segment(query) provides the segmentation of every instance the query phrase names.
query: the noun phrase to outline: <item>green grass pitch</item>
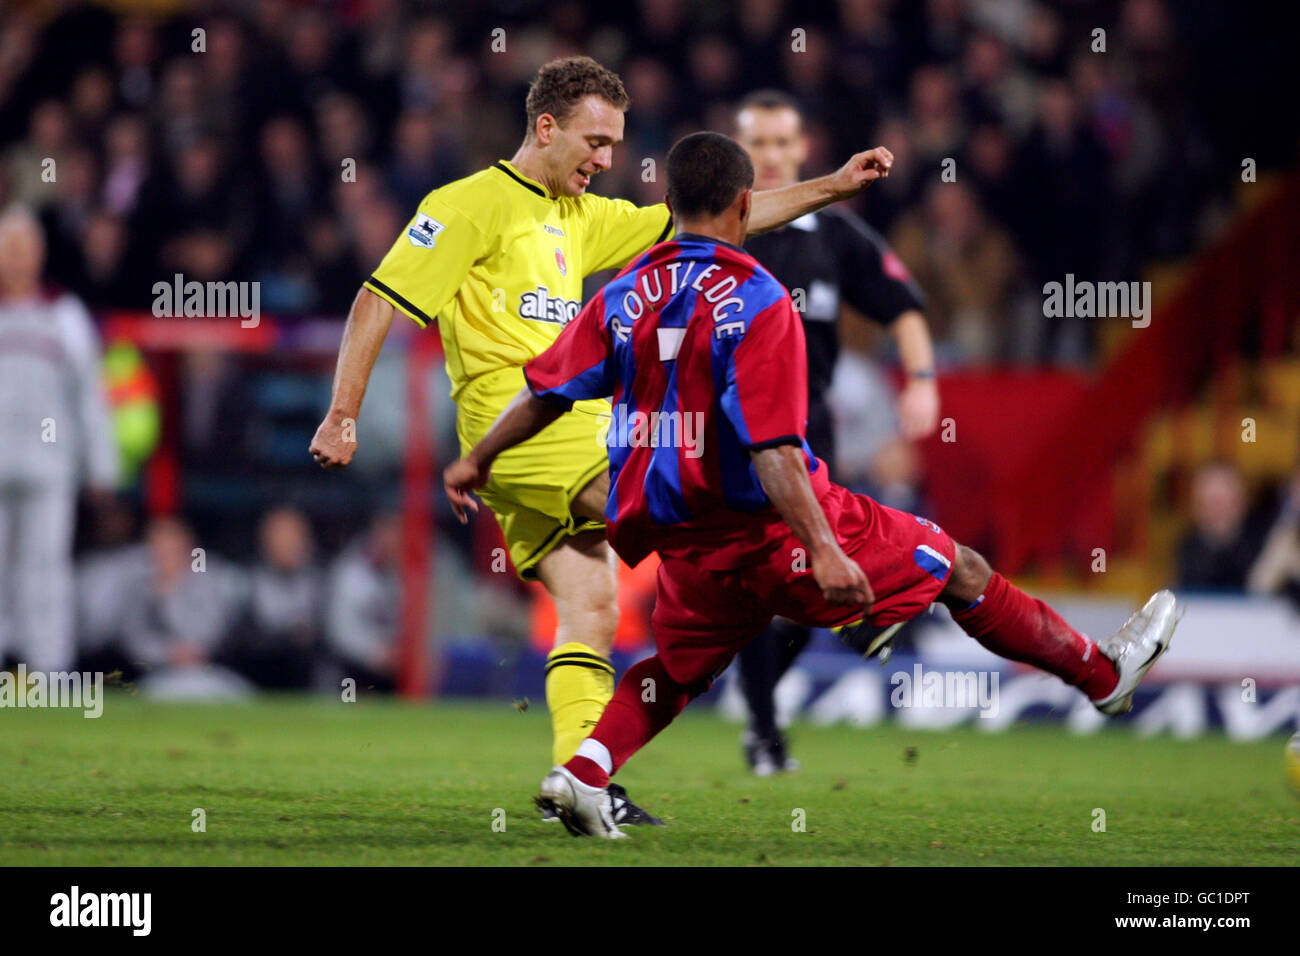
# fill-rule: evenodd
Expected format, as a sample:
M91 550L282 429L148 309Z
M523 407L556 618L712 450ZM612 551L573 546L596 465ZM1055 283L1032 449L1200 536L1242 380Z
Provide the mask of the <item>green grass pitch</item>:
M66 710L0 710L0 865L468 864L848 865L1057 864L1098 865L1295 865L1300 855L1300 803L1282 785L1282 736L1242 745L1215 736L1193 741L1138 738L1121 726L1091 737L1072 737L1058 727L1029 726L1004 734L796 726L792 732L803 771L762 781L741 770L737 729L706 710L687 712L619 775L636 800L668 820L668 829L632 828L632 839L614 844L570 838L558 824L541 824L530 801L548 765L549 723L543 707L519 712L507 702L410 704L364 698L355 704L277 697L241 705L156 704L122 694L110 695L99 720ZM206 811L206 833L192 830L193 810ZM1094 808L1105 810L1106 832L1094 832Z

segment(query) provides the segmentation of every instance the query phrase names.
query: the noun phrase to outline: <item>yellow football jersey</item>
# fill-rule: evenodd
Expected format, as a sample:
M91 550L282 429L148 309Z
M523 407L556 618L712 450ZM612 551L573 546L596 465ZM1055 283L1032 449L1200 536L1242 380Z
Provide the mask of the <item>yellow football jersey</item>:
M552 198L544 187L504 161L433 191L424 198L412 220L364 285L422 326L437 319L455 400L474 378L505 368L520 367L545 350L580 309L583 278L590 273L623 265L672 233L672 219L665 204L639 207L630 202L593 195Z

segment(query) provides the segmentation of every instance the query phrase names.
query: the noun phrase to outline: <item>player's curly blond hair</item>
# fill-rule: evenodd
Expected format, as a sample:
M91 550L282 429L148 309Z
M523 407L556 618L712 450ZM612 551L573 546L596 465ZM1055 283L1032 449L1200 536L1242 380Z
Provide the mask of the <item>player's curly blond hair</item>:
M597 95L619 110L626 110L631 101L619 76L588 56L573 56L554 60L541 67L530 86L526 101L528 135L533 135L538 117L547 113L553 116L561 125L581 100L588 95Z

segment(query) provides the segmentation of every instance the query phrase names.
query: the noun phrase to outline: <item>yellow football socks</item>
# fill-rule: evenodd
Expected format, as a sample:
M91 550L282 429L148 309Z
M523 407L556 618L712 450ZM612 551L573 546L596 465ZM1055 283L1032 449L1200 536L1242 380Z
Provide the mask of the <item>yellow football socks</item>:
M555 764L563 764L573 756L581 742L591 733L613 695L614 687L614 669L610 661L596 653L588 646L579 642L567 642L549 653L545 667L547 704L551 714L553 731L553 755Z

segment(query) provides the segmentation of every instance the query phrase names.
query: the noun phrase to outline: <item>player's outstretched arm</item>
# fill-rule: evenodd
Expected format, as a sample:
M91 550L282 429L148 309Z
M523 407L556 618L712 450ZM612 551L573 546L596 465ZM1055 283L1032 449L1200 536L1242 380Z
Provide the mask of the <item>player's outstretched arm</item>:
M856 195L877 179L887 177L894 158L888 149L879 146L855 155L836 172L777 189L755 192L747 235L755 235L772 230L801 216Z
M892 322L891 331L897 344L900 358L907 380L898 400L900 433L905 440L916 441L929 436L937 429L940 405L935 372L933 344L928 324L920 311L913 309L904 313Z
M875 598L862 568L842 551L813 492L802 450L796 446L787 444L753 451L751 455L757 476L765 492L779 513L806 547L814 576L826 599L832 603L869 608Z
M334 381L330 408L318 429L309 447L310 454L323 468L340 468L350 463L357 448L356 422L372 370L390 328L395 309L391 304L363 287L355 298L344 329Z
M531 438L564 413L559 407L536 397L528 388L524 388L500 414L484 437L462 458L448 466L444 472L444 487L454 512L462 524L468 521L466 509L477 512L478 505L469 492L485 485L490 475L491 465L502 452Z

